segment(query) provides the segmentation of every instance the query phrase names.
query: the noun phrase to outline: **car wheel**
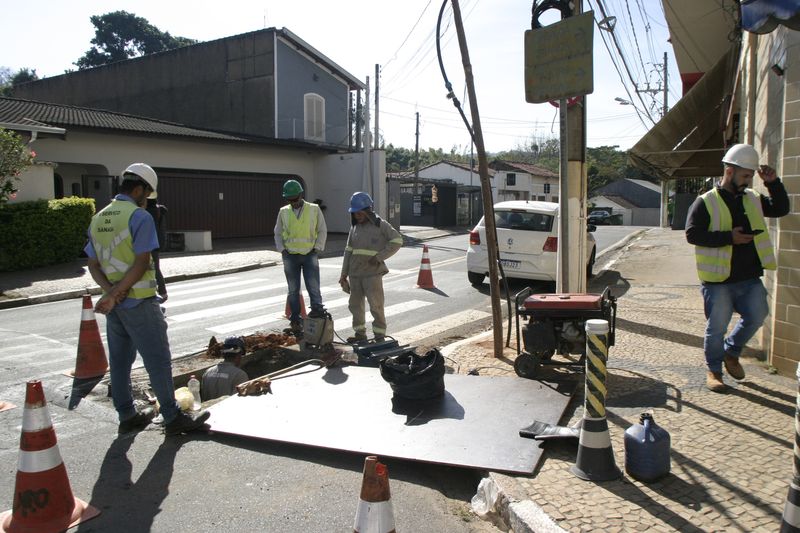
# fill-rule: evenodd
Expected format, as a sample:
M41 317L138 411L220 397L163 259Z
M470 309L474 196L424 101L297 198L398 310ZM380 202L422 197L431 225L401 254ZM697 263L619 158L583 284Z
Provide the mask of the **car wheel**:
M473 272L468 272L467 275L470 284L475 285L481 285L484 280L485 276L486 275Z
M595 247L592 251L591 256L586 268L586 274L587 280L592 278L594 274L593 273L593 268L595 263L596 255L596 249Z

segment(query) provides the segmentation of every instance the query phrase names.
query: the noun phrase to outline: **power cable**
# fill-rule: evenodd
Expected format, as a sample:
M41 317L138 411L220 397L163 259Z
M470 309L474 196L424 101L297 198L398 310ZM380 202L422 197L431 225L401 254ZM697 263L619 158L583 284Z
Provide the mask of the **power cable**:
M422 19L431 3L432 0L428 0L420 15L405 38L389 60L384 63L384 66L389 65L397 56L397 55L406 43Z
M603 43L616 70L623 88L628 96L628 100L631 104L645 129L650 129L642 117L639 110L633 102L633 98L621 72L604 34L604 30L601 26L599 21L595 18L595 23L600 32ZM592 4L592 0L589 0L590 7Z
M622 51L617 40L613 27L610 27L608 31L617 50L626 72L634 87L636 87L636 81L635 81ZM647 106L639 92L635 92L643 107L645 113L654 126L656 122L648 110ZM598 6L604 19L609 18L602 0L596 0Z

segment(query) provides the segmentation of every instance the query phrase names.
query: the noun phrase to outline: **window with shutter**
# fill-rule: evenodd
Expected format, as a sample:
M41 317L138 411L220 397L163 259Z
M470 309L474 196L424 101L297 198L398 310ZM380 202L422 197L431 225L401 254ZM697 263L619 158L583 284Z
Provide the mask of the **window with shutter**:
M317 94L313 93L304 94L304 138L308 140L325 141L325 102L324 98Z

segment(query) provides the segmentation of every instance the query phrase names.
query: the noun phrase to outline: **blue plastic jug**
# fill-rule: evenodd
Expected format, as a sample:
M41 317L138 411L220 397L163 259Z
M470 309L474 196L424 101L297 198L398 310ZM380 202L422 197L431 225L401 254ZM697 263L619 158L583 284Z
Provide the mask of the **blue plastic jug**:
M669 473L670 469L670 436L668 432L656 424L651 413L643 413L640 417L640 423L633 425L627 429L624 436L625 458L625 471L632 477L643 482L651 482Z

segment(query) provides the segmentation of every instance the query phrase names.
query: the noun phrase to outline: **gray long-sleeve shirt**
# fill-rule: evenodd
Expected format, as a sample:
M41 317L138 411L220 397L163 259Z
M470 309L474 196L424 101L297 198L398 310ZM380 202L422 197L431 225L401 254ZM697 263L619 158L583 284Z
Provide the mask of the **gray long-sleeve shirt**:
M362 224L354 224L349 232L342 265L341 276L361 277L383 275L389 271L385 261L399 250L402 245L402 235L390 224L372 212L368 221ZM373 257L377 258L379 263L375 264L369 261Z

